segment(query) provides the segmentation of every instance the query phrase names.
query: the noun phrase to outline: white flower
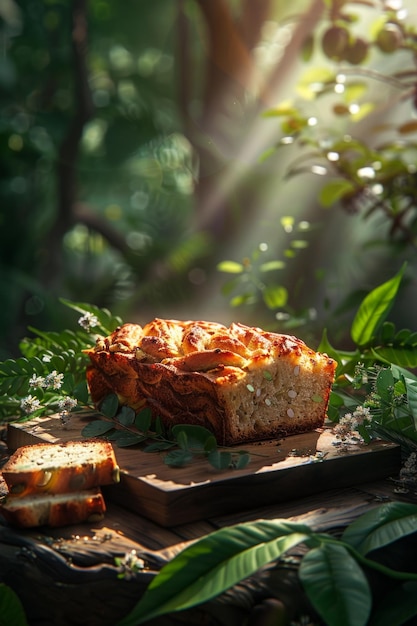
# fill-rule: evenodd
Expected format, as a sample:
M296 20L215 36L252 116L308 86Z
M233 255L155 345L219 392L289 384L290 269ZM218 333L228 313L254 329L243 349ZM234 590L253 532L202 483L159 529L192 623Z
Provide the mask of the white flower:
M46 363L50 362L51 360L51 355L45 355L42 357L42 361Z
M45 387L51 387L54 389L60 389L62 385L64 376L64 374L60 373L59 373L55 370L54 370L46 376L45 381Z
M83 316L79 318L78 323L84 330L88 331L97 326L98 326L99 322L98 317L93 314L89 312L86 312Z
M35 411L41 407L41 404L38 398L31 396L33 395L28 395L28 396L22 399L20 403L20 406L23 411L27 414L29 414Z
M45 386L45 378L40 376L38 376L35 374L33 374L29 381L29 383L30 387L35 388L44 388Z
M58 401L58 407L61 412L66 412L71 410L77 406L77 400L71 397L67 396L65 396Z

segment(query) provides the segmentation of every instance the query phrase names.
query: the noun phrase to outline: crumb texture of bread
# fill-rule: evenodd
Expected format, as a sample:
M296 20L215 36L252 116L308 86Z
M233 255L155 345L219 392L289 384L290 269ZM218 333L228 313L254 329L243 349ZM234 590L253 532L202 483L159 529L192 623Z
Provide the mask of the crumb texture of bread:
M42 443L24 446L15 451L2 469L2 475L11 494L23 496L30 494L46 492L50 494L60 494L88 490L94 487L111 484L119 481L119 470L113 448L110 442L98 440L81 440L56 444Z
M226 326L215 322L199 321L163 320L158 318L143 327L137 324L125 324L106 337L99 337L94 348L87 350L91 363L87 371L87 380L93 400L98 405L108 393L116 393L121 404L130 406L136 410L149 405L155 416L159 416L166 426L184 423L204 426L212 431L220 445L231 445L307 432L323 426L326 414L337 363L325 354L313 351L300 339L293 336L269 332L237 323Z
M106 509L105 502L100 489L98 488L75 493L65 494L36 493L25 496L8 495L0 505L0 512L8 523L19 528L30 528L42 526L59 527L88 521L95 522L103 519Z

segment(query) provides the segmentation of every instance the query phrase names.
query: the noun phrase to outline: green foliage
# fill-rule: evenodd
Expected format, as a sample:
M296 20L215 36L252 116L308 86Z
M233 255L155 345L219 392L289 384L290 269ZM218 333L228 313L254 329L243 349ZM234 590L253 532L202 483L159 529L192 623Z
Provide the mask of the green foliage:
M117 626L133 626L170 612L180 611L200 604L220 595L267 564L283 557L299 544L304 543L308 550L302 559L299 570L300 580L308 597L322 620L328 626L364 626L381 612L381 607L374 604L373 592L365 570L374 570L389 578L402 581L402 586L390 599L401 597L408 598L404 607L391 601L389 605L391 624L399 623L402 616L414 617L417 613L417 607L410 602L410 593L417 581L417 572L402 572L385 566L369 556L371 551L392 544L415 532L417 521L417 506L403 503L389 503L365 514L348 527L340 540L326 534L314 532L309 526L284 520L260 521L240 524L216 531L187 547L166 565L151 582L142 598L129 614L119 622Z
M79 319L80 331L65 330L60 332L38 330L30 327L32 335L21 340L19 345L22 356L0 362L0 420L20 419L28 419L56 412L66 400L70 404L91 407L86 382L86 369L89 359L82 351L95 344L96 333L110 334L121 322L120 318L112 316L108 311L89 304L74 303L61 299L62 304L82 315Z
M298 222L291 216L281 216L280 225L286 240L286 246L283 251L282 259L273 258L267 244L261 244L247 257L240 262L232 260L223 260L216 266L219 272L233 275L232 279L228 280L222 287L222 294L229 298L229 302L232 307L248 307L256 305L260 302L268 309L272 311L287 309L289 294L286 286L276 282L277 272L283 273L290 261L309 245L308 234L311 228L309 223L305 220Z
M82 435L89 438L103 436L113 442L119 447L141 446L142 451L151 453L168 451L164 456L164 464L173 467L183 467L198 458L205 458L211 466L218 470L232 469L243 469L250 461L250 455L242 450L227 450L219 449L215 438L212 432L201 426L186 424L178 424L168 430L164 428L160 418L153 418L151 411L148 407L142 409L137 412L127 406L119 406L119 401L116 394L109 394L100 405L99 410L102 415L100 419L90 421L82 430Z

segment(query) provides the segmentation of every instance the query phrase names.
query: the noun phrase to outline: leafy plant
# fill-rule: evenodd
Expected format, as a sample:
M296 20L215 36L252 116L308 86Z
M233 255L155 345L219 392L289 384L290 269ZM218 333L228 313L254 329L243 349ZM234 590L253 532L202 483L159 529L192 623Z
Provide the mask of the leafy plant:
M297 86L298 96L266 112L265 117L278 119L283 137L273 148L269 149L266 156L290 146L300 148L300 153L287 169L287 178L308 174L327 177L319 195L319 202L326 208L339 204L350 212L361 212L366 218L378 212L385 221L387 239L396 239L406 245L416 247L417 197L416 193L414 159L416 147L415 134L417 127L413 114L415 106L415 58L417 47L415 26L405 21L405 12L376 2L357 0L327 0L325 16L320 25L307 39L303 51L303 61L311 61L314 54L316 62L305 70ZM372 88L380 83L384 85L384 103L388 91L393 94L391 109L409 100L410 105L406 114L401 108L401 121L375 125L371 138L365 140L359 131L355 136L355 125L379 110L379 91ZM330 115L338 126L337 130L329 124ZM312 103L316 103L316 115L311 115ZM380 140L375 140L375 136L383 136Z
M325 533L315 532L307 525L279 519L271 521L264 520L231 526L212 533L189 546L162 568L132 611L119 622L117 626L134 626L168 613L184 610L213 599L251 575L267 564L282 558L298 545L304 544L308 550L302 558L299 569L299 577L306 594L312 605L327 626L364 626L369 623L386 626L400 623L417 615L417 607L411 593L416 589L417 571L405 572L385 566L373 557L376 551L416 532L417 518L417 506L406 503L388 503L364 514L347 527L339 540ZM389 614L384 614L385 606L374 605L372 589L367 574L370 569L396 582L385 601L389 608ZM403 604L395 603L399 597L403 598Z
M235 307L248 306L256 304L260 301L270 310L287 310L289 295L285 285L276 281L276 273L284 271L289 261L294 258L303 250L308 249L309 242L306 236L312 228L307 220L297 221L291 216L283 216L280 220L281 227L288 240L287 245L283 251L282 258L274 258L269 249L268 243L261 243L250 255L239 262L232 260L223 260L217 266L217 271L234 276L222 286L222 294L230 299L230 306Z
M22 419L29 419L59 411L66 414L78 406L92 408L88 394L85 372L88 360L83 350L94 345L97 334L109 334L121 323L120 318L114 316L108 311L89 304L73 303L61 298L61 303L82 315L79 319L80 330L74 331L48 332L30 328L31 338L26 337L19 343L22 356L16 359L8 359L0 363L0 416L1 420L16 419L17 415L23 413Z

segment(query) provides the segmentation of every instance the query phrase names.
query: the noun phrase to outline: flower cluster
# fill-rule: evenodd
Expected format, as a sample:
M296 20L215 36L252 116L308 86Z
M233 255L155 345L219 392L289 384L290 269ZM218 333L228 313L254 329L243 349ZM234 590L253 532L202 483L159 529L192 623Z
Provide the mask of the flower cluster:
M58 390L62 387L65 375L54 370L45 376L40 376L33 374L29 381L29 386L33 389L37 389L48 390L46 389ZM63 422L67 423L71 410L77 406L77 400L68 396L63 396L57 400L58 409ZM21 399L20 409L26 414L31 414L42 408L41 402L39 398L31 394Z
M30 387L35 388L39 388L46 389L51 388L57 390L61 388L63 381L64 376L62 373L58 373L55 369L50 373L44 377L33 375L29 381Z
M99 325L99 321L97 317L93 314L89 312L86 312L83 316L79 318L78 323L82 328L88 332L89 331L93 328L97 327Z
M116 558L116 563L122 570L118 578L123 578L128 580L132 578L135 573L144 569L145 563L143 559L138 556L136 550L132 549L129 553L126 553L121 559L120 557Z
M337 438L344 442L352 438L361 439L358 429L361 427L365 427L371 424L372 418L369 407L358 406L353 413L347 413L340 419L339 423L335 425L333 430Z

